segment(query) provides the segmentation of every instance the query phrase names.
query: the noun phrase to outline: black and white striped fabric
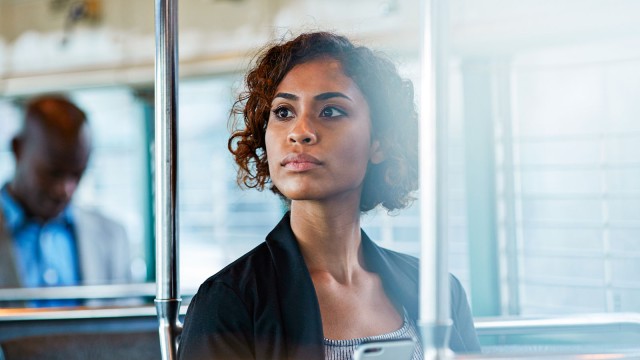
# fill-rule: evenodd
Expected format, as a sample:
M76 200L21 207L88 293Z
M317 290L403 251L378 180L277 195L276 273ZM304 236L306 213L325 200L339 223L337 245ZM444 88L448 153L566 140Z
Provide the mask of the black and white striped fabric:
M407 315L405 310L403 326L401 328L389 333L368 337L344 340L340 340L324 339L325 355L325 360L351 360L358 345L364 342L385 340L404 339L411 338L416 345L412 359L415 360L423 359L423 351L416 325Z

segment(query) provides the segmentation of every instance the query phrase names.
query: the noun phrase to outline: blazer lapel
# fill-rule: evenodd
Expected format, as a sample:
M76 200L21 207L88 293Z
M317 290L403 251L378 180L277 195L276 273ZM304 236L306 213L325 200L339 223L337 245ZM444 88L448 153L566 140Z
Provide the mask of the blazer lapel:
M278 295L288 359L324 360L323 330L319 306L314 286L290 225L289 213L287 213L266 239L276 271Z
M405 262L402 258L389 256L388 251L378 247L362 230L361 234L364 257L368 268L379 275L382 281L386 293L395 304L401 304L406 310L411 318L418 319L419 315L419 266L417 261L413 262L407 261Z
M91 239L97 232L91 218L87 216L81 209L74 207L72 209L74 230L78 256L78 263L80 271L81 283L90 285L87 280L100 278L100 269L101 263L95 260L101 258L99 246L94 246L95 242Z

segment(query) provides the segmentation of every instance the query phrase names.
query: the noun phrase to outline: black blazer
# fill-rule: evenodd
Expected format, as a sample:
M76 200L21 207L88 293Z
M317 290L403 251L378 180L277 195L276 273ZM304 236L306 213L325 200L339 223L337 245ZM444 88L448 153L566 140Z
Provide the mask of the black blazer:
M291 359L324 360L323 331L318 301L311 278L291 228L288 212L264 242L204 282L190 303L186 317L178 351L178 359ZM386 293L394 303L403 305L410 317L417 321L419 314L419 263L416 258L378 247L362 231L362 246L367 268L380 276ZM457 279L451 275L451 304L453 324L450 343L451 349L456 352L467 352L480 350L465 293Z

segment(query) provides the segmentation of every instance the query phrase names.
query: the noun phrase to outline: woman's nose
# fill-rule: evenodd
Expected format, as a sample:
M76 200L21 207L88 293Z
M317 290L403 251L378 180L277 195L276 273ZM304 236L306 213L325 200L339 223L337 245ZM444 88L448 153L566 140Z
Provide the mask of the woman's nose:
M289 142L293 143L297 143L303 145L309 145L313 144L317 142L317 135L314 127L311 120L306 116L301 116L295 120L295 122L288 135Z

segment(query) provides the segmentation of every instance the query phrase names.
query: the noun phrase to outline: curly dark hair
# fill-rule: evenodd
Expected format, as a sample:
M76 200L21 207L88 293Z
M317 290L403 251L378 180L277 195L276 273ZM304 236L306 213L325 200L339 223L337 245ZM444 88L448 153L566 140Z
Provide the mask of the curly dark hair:
M245 91L240 93L232 109L232 133L228 142L228 147L239 167L237 177L238 184L261 190L270 182L270 190L283 197L279 190L271 183L266 150L265 135L272 102L277 87L288 72L297 65L323 57L328 57L339 61L346 75L354 81L364 96L370 108L372 128L372 138L379 141L385 158L379 165L369 164L364 181L360 206L360 211L368 211L380 204L389 211L404 208L413 200L412 194L419 186L418 153L418 115L415 107L413 85L409 80L401 78L394 64L388 59L366 47L355 45L343 36L325 32L313 32L299 35L292 40L268 46L257 55L255 65L245 76Z

